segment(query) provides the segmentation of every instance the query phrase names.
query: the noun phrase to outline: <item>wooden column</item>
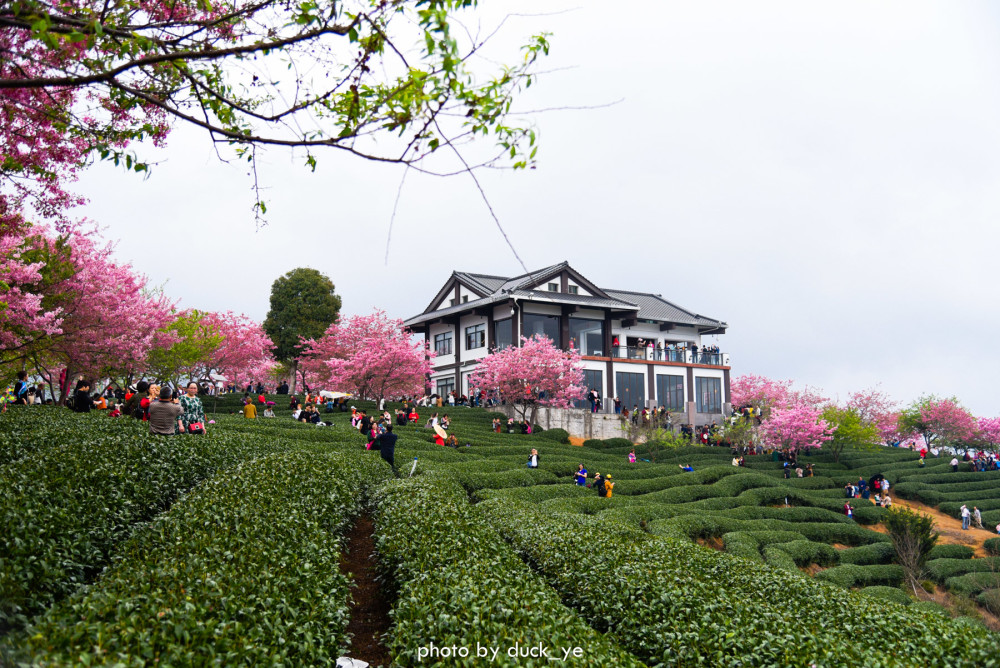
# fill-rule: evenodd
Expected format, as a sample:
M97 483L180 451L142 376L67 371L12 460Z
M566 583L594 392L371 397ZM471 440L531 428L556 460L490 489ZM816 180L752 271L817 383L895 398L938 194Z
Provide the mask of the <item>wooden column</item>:
M461 351L462 347L461 330L461 323L460 316L456 316L454 323L454 329L455 333L454 338L455 344L454 348L455 352L455 391L460 397L461 393Z

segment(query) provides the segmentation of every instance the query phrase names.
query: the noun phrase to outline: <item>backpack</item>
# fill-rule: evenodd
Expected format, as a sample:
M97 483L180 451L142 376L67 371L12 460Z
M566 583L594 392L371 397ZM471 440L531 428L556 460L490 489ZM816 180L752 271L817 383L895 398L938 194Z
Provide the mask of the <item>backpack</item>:
M607 497L607 491L606 484L604 478L595 485L597 489L599 497Z

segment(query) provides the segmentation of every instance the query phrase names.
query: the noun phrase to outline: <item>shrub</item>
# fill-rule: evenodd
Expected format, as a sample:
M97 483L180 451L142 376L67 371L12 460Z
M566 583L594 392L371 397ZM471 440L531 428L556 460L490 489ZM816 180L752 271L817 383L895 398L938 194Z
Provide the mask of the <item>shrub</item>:
M832 582L846 588L863 587L876 585L899 586L904 580L904 571L899 565L873 565L863 566L852 564L844 564L818 572L815 579Z
M985 572L971 572L964 575L949 578L945 582L946 587L951 591L957 594L968 596L974 596L983 591L988 589L995 588L1000 584L1000 576L996 572L989 571Z
M995 557L980 559L958 559L942 558L926 562L926 570L936 582L942 583L951 578L969 573L995 573L999 585L1000 583L1000 558Z
M540 437L545 439L554 441L558 443L567 444L569 443L569 432L563 429L557 428L556 429L552 429L541 432Z
M977 596L977 602L995 615L1000 615L1000 589L996 588L984 591Z
M292 453L261 458L221 474L180 501L126 544L115 563L95 585L55 607L29 633L35 661L44 665L89 665L97 648L100 662L136 665L142 661L185 666L195 663L315 665L328 662L346 643L350 584L339 568L340 536L359 510L363 489L391 475L386 465L376 458L357 454L336 456L305 453Z
M604 446L604 441L600 439L588 439L583 442L583 447L594 449L602 449Z
M603 442L605 448L622 448L629 449L635 447L633 443L629 439L617 437L615 438L605 439Z
M792 557L778 546L765 546L762 552L765 563L773 567L799 573L796 563Z
M861 589L861 592L866 595L904 605L909 605L914 602L911 597L905 592L897 587L881 586L869 586Z
M839 551L839 559L842 564L870 565L891 563L895 556L895 549L891 543L885 542L880 542Z
M937 544L932 548L928 554L928 561L938 559L972 559L974 554L973 548L964 545L944 544Z
M984 542L984 547L987 553L995 555L1000 555L1000 537L996 537L988 539Z
M778 543L770 547L783 551L791 558L796 566L806 566L813 563L823 566L828 566L836 563L838 559L837 551L832 546L807 540L793 540L793 541Z
M399 585L399 593L392 613L395 625L389 642L395 666L420 666L419 647L454 645L475 648L477 644L500 648L499 665L518 666L518 661L505 656L503 648L519 643L526 648L541 642L551 648L579 646L611 663L632 666L639 662L590 627L561 603L559 594L545 584L512 550L493 529L473 514L462 489L446 478L432 474L422 478L389 482L377 493L377 549L388 573ZM496 499L482 502L481 506L497 503ZM472 658L461 665L474 665Z

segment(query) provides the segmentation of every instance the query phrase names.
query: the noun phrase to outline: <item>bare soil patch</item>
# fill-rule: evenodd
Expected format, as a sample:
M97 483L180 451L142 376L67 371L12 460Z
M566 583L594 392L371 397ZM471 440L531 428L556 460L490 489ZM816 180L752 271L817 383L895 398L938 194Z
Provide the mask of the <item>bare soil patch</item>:
M724 545L722 539L718 537L714 537L710 538L699 538L696 542L700 545L714 549L720 551L724 551Z
M348 656L368 662L372 666L389 666L391 659L381 637L388 631L391 625L389 614L391 607L391 598L378 580L375 565L376 556L374 538L374 526L369 515L362 515L347 535L347 545L341 556L340 571L349 575L353 581L351 615L347 630L352 635Z

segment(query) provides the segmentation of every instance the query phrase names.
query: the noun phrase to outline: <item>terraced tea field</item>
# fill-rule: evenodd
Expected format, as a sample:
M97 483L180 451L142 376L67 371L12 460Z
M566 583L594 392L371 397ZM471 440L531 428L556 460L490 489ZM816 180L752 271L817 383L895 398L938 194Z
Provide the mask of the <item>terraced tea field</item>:
M389 601L391 629L381 644L395 665L651 665L998 666L1000 637L969 617L951 618L935 603L916 601L900 587L902 572L886 535L875 530L884 511L858 498L854 520L843 515L845 483L881 473L892 482L893 496L925 503L953 516L962 503L980 506L986 526L1000 522L1000 475L953 471L943 459L921 466L907 451L846 452L839 463L823 452L799 459L814 466L815 477L786 479L771 456L746 457L746 467L733 467L728 449L691 447L651 455L637 447L638 463L627 463L631 443L617 439L571 446L560 431L523 435L490 432L493 414L477 409L448 409L459 449L433 445L430 429L400 427L395 461L405 475L417 457L416 475L399 480L340 413L331 414L335 427L294 424L283 410L274 420L235 417L235 398L225 398L207 437L152 438L138 422L41 408L0 415L0 515L4 536L0 544L0 659L40 665L333 665L347 643L347 624L358 609L341 556L352 547L345 537L360 514L372 516L377 569ZM968 611L995 604L1000 588L997 540L978 530L981 557L968 545L938 545L927 565L928 577L942 590L968 599ZM573 483L580 462L616 481L612 499ZM525 466L531 447L541 454L537 470Z

